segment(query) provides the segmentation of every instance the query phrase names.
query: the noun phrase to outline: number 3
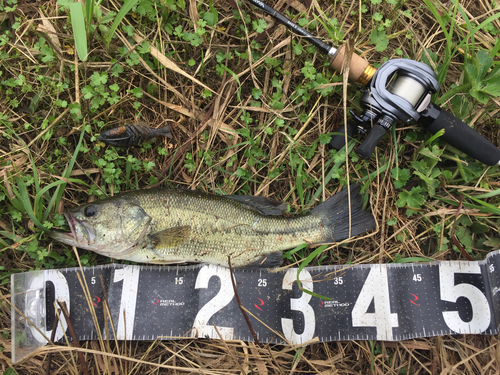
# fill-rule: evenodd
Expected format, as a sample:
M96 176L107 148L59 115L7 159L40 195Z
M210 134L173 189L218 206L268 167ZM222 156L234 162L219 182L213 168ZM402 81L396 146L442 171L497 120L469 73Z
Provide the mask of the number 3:
M462 263L457 266L449 263L440 263L439 268L441 300L457 303L458 298L463 297L467 298L471 304L472 312L472 319L468 322L463 321L457 311L446 311L442 312L445 321L449 328L456 332L463 333L480 333L484 331L489 327L491 318L490 309L487 299L483 293L476 287L470 284L463 283L455 285L455 273L474 274L481 274L481 270L479 264L470 262L469 264Z
M293 325L293 319L283 318L281 319L283 332L287 340L292 344L300 344L313 338L315 327L315 316L313 308L308 304L312 296L309 294L303 292L301 298L291 298L290 303L291 309L295 311L300 311L304 316L304 329L302 335L295 332ZM282 288L286 290L292 290L293 283L297 278L297 269L289 269L285 275L283 281ZM299 277L302 284L303 288L313 292L313 287L312 278L310 274L307 270L302 270Z

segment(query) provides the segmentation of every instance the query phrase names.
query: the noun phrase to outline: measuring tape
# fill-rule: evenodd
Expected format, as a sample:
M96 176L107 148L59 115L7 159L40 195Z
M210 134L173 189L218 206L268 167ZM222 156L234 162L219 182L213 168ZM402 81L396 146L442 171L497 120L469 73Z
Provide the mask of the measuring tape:
M323 342L342 340L380 340L395 341L450 334L498 334L500 319L500 250L491 253L481 262L446 261L423 264L384 264L325 266L304 268L299 275L302 287L324 298L311 295L298 288L296 267L277 272L263 269L235 269L232 277L229 269L212 265L166 267L158 266L109 265L83 268L83 276L88 287L87 299L77 274L82 276L79 268L37 271L12 275L12 358L15 363L48 341L43 336L50 337L55 316L54 301L65 301L70 312L71 321L80 340L96 340L100 329L101 337L121 340L140 340L200 338L253 341L250 330L237 304L231 278L235 279L241 304L248 310L252 327L261 343L300 344L316 338ZM55 341L63 341L66 324L63 318L55 333ZM90 310L94 309L98 327L94 323ZM110 312L105 314L105 300Z

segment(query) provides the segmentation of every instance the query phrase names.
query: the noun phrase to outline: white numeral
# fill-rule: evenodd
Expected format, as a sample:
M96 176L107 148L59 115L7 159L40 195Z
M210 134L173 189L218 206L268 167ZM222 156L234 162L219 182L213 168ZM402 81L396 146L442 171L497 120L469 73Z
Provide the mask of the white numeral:
M45 304L44 298L37 292L41 289L45 290L46 281L50 281L53 283L55 294L55 303L58 309L60 309L56 301L65 302L68 312L70 312L70 293L67 280L63 274L56 270L48 270L41 274L33 278L30 283L27 294L39 299L41 300L27 301L26 312L26 316L44 333L46 337L51 338L52 327L45 327L46 323L45 319L41 319L44 315L42 312L42 300ZM61 319L58 324L54 339L54 341L57 341L63 337L64 332L67 328L67 324L63 316L62 312L60 312ZM43 343L47 342L43 336L31 324L27 324L33 336L38 342ZM43 309L45 310L45 305L43 305ZM29 293L30 290L34 292Z
M421 274L414 274L413 277L413 281L418 282L422 281L422 279Z
M182 285L183 283L183 277L175 277L175 284L178 285Z
M267 279L258 279L258 286L261 287L266 287L267 285Z
M312 339L315 331L315 324L316 322L313 308L308 304L312 296L309 294L303 292L301 298L291 298L290 302L290 306L292 310L301 312L304 317L304 331L300 334L296 333L293 326L293 319L283 318L281 320L283 332L287 340L292 344L300 344ZM297 278L297 269L289 269L286 273L283 280L282 288L286 290L292 290L292 287ZM309 272L303 269L300 274L299 278L301 282L302 287L312 292L313 288L312 278Z
M212 316L230 303L234 296L234 290L232 285L231 276L229 269L213 265L207 265L200 269L195 284L195 289L208 288L209 280L214 276L219 277L221 284L220 290L215 297L214 297L201 308L195 318L191 335L193 337L203 337L207 336L211 338L220 338L213 326L207 324ZM225 340L232 340L233 336L233 328L229 327L217 327L219 332Z
M495 268L493 264L492 264L490 265L489 266L489 272L492 273L495 271Z
M123 281L121 298L116 335L118 340L125 340L123 339L131 340L133 337L134 324L139 278L140 271L138 267L134 266L127 266L123 268L115 270L114 275L113 282L118 282Z
M459 284L455 284L455 273L472 274L481 274L480 264L473 262L468 263L461 263L457 264L443 263L439 265L440 286L441 296L442 300L456 303L459 297L464 297L469 300L472 310L472 319L468 322L463 321L457 311L444 311L443 314L444 319L449 328L456 332L463 333L480 333L484 331L489 327L491 318L490 309L486 296L476 287L470 284L463 283Z
M94 285L96 283L96 279L94 275L91 279L91 284Z
M383 265L373 265L354 306L352 312L353 327L377 327L377 340L393 340L393 336L392 327L398 327L398 314L390 312L390 302L388 281L387 274L387 268ZM374 313L368 313L367 311L372 301L374 301Z
M335 277L334 280L333 284L336 285L342 285L343 283L343 278L342 276L340 277Z

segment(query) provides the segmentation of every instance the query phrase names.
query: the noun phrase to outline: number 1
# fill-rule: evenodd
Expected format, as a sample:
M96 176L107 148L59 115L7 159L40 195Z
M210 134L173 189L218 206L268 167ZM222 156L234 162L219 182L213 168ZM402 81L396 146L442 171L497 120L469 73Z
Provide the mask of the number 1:
M134 266L128 266L121 269L115 269L113 282L118 282L123 280L121 300L117 327L116 332L117 339L121 340L125 339L130 340L133 338L133 334L135 314L140 270Z

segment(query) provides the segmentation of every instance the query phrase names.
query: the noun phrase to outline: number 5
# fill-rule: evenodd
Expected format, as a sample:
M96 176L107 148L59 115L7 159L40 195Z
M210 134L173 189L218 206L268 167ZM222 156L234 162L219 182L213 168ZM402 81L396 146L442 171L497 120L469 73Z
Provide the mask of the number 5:
M484 331L489 327L491 318L490 309L487 299L483 293L476 287L470 284L463 283L455 285L455 273L474 274L481 274L481 270L479 264L471 262L472 263L460 263L458 267L449 263L440 263L439 268L441 300L456 303L459 297L464 297L468 299L471 305L472 311L472 319L468 322L463 321L460 316L458 311L443 311L443 316L445 321L449 328L456 332L463 333L480 333Z

